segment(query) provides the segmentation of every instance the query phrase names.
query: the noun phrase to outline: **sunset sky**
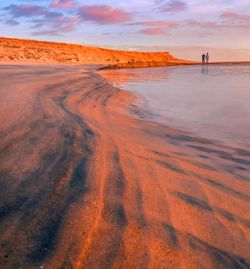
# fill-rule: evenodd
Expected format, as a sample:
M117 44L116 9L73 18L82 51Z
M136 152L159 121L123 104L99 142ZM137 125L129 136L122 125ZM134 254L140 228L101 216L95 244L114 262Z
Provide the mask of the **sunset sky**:
M169 50L177 56L192 59L198 59L202 51L209 51L214 60L250 60L250 0L244 0L127 0L45 0L0 0L0 36L14 37L67 42L122 49L151 50L158 51Z

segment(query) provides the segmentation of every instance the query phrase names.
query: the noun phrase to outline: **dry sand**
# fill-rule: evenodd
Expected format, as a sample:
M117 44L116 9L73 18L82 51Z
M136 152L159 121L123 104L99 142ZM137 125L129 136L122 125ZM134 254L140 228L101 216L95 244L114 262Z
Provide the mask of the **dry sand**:
M129 93L113 87L103 78L95 72L95 67L76 65L78 66L0 65L0 159L0 265L0 269L55 268L185 268L223 268L227 269L250 268L250 183L249 179L250 153L241 149L226 147L211 141L177 129L147 120L148 113L132 105L135 97Z

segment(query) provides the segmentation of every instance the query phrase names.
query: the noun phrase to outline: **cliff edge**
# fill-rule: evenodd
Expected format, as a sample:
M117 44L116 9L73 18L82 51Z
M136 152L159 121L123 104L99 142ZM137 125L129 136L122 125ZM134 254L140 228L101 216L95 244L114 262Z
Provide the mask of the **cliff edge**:
M185 63L185 61L177 59L168 52L147 52L127 51L108 49L96 47L86 46L71 44L51 42L30 40L8 38L0 37L0 62L31 63L68 64L102 64L119 67L129 67L158 66L162 66L181 63Z

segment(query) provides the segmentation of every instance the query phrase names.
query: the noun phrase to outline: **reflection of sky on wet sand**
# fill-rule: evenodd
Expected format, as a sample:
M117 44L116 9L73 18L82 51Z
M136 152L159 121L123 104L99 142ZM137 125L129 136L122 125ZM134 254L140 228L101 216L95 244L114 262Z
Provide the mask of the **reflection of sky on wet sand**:
M165 122L170 122L182 127L212 138L235 143L240 144L250 145L249 139L250 127L250 65L211 65L159 68L125 70L115 70L103 72L104 76L112 81L115 85L131 91L146 98L148 107L159 115L158 120Z
M120 69L104 71L101 72L102 76L103 76L114 83L120 85L128 83L128 85L132 85L135 81L136 85L144 82L146 77L147 80L159 82L163 79L163 72L162 68L142 68L140 69ZM164 79L166 79L168 75L168 73L173 71L170 69L166 70L164 70ZM156 72L152 72L154 69L158 71Z

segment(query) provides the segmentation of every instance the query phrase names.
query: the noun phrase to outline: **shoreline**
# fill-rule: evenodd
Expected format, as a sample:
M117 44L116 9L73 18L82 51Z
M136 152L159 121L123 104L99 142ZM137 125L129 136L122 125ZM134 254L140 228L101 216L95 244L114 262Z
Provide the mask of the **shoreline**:
M68 67L81 66L85 68L87 67L91 69L92 69L93 67L96 72L107 70L122 69L127 69L148 68L155 68L179 66L189 66L198 65L202 66L217 65L235 65L246 64L250 64L250 61L242 62L212 62L207 64L203 64L198 62L192 62L194 63L188 62L174 63L168 62L167 64L163 65L154 65L154 63L151 67L150 64L142 65L141 64L133 66L124 64L121 66L114 65L98 64L71 64L63 63L65 64L55 63L49 63L27 62L19 62L15 63L8 61L0 61L0 65L28 66L45 66L43 67L49 66L53 67L54 66L61 66Z
M5 191L0 201L2 216L0 244L2 245L0 254L6 257L0 261L1 267L9 269L19 266L30 268L41 266L48 268L124 268L139 267L162 268L167 264L172 268L195 268L206 264L206 268L250 268L249 241L250 214L248 209L250 201L247 173L250 165L250 152L237 148L219 145L208 139L168 126L148 120L143 111L132 105L135 95L114 87L97 73L97 69L90 66L39 66L25 67L16 65L13 69L2 68L0 73L2 83L0 91L3 97L0 101L1 163L0 167L1 177L0 183Z
M182 62L169 62L165 64L157 64L145 63L145 65L139 63L138 65L128 64L116 65L118 64L110 65L105 65L99 68L98 71L101 70L118 69L129 68L127 69L142 68L146 68L161 67L180 66L186 66L199 65L203 66L214 65L233 65L246 64L250 64L250 61L241 61L243 62L238 61L232 62L233 61L225 62L212 62L204 64L201 62L184 61Z

